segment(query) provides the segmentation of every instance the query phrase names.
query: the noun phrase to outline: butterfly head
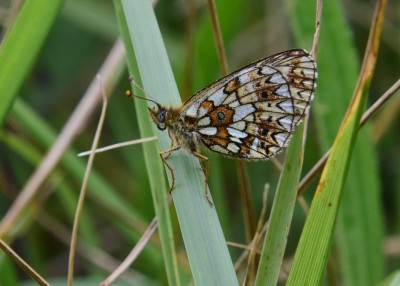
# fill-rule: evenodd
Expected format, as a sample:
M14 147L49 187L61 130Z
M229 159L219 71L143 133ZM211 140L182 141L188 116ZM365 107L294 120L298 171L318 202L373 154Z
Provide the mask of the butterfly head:
M166 129L167 125L166 124L168 111L164 108L157 104L157 107L152 108L148 108L150 115L152 119L156 124L158 129L162 131Z
M167 113L168 113L167 109L163 108L158 102L149 95L146 92L141 86L137 84L133 77L130 77L129 80L131 84L132 84L141 90L146 96L147 97L143 97L132 94L129 90L125 92L127 96L133 96L133 97L145 100L152 102L156 105L156 107L150 108L148 108L150 115L152 119L156 124L158 129L162 131L166 129L167 127L166 121L167 119Z

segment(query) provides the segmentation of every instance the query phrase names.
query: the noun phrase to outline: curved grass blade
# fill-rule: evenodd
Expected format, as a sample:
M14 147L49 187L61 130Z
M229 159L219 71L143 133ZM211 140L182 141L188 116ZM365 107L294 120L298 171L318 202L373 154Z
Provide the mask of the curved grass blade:
M62 0L55 0L53 1L25 1L11 29L2 44L0 50L0 125L2 125L3 121L23 82L27 77L56 18L64 1Z
M361 73L351 104L333 145L332 152L323 171L298 247L289 277L287 285L320 285L323 278L333 236L337 216L343 191L343 187L347 174L351 156L358 130L359 124L366 99L368 89L374 71L379 44L379 39L381 31L386 0L382 0L377 3L374 19Z
M370 130L366 129L358 134L345 186L336 229L335 250L338 254L334 257L340 258L339 266L341 270L341 277L346 285L362 285L379 283L383 274L384 260L381 251L383 235L382 213L380 197L379 173L377 169L378 163ZM323 5L318 61L319 75L317 92L312 111L316 118L315 123L318 139L321 144L321 150L328 150L331 146L348 105L357 80L358 66L357 53L354 41L351 36L350 27L346 22L346 14L339 2L333 1L325 1ZM292 28L297 41L304 41L306 35L311 35L314 28L311 18L310 9L314 4L314 0L299 1L295 0L287 0Z

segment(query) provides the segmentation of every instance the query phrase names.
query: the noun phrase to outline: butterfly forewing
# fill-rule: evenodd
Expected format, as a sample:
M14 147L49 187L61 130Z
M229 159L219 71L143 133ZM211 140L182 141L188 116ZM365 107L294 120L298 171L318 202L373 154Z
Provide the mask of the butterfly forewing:
M197 133L204 145L216 152L230 156L248 159L266 159L278 153L286 146L291 135L296 127L308 111L310 103L313 98L317 75L315 63L307 52L297 49L283 52L266 58L249 65L217 81L198 92L183 105L180 111L180 117L183 122L190 122L192 131Z

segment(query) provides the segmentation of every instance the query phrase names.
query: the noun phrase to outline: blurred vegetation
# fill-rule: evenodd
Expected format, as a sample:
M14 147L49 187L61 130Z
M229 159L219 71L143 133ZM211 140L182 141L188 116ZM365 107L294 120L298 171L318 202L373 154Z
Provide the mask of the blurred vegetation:
M34 61L18 89L14 103L7 114L0 130L0 218L5 215L53 143L96 75L119 35L113 1L69 0L64 3ZM400 223L400 118L400 99L398 93L371 121L361 133L355 152L355 159L344 191L342 212L338 221L337 239L333 244L330 266L335 270L330 272L327 285L358 285L374 285L399 267ZM84 208L79 243L92 249L106 253L121 262L136 243L155 214L141 145L135 145L99 154L95 158L93 179ZM375 3L371 1L344 1L340 6L324 3L318 62L320 79L312 107L303 168L303 176L331 146L353 92L366 45ZM83 129L74 140L62 162L56 167L9 233L2 238L39 273L54 285L65 285L69 247L68 243L86 159L73 157L79 152L90 149L100 113L100 105L87 122L82 122ZM231 71L263 57L290 48L311 49L314 8L307 12L307 20L299 16L299 12L313 6L299 5L297 1L234 0L217 2L220 24ZM184 99L203 87L221 77L208 11L204 1L178 1L166 0L157 2L155 11L178 86ZM231 159L204 152L210 159L210 186L226 241L248 244L234 165ZM372 105L400 76L400 5L392 0L388 4L376 70L370 89L367 106ZM105 125L100 141L100 147L139 138L139 131L133 102L123 95L130 87L126 70L111 93ZM129 285L165 285L167 280L157 232L122 280ZM262 209L262 193L266 183L270 184L269 206L272 202L280 173L271 162L247 163L256 218ZM76 263L76 285L94 285L104 279L114 268L105 269L95 263L92 254L79 250ZM33 285L30 279L4 254L0 252L0 285ZM379 253L377 269L366 282L347 270L354 256L365 254L366 263L358 271L363 274L375 265L365 253L371 236L373 253ZM5 40L12 24L24 3L9 0L0 3L1 41ZM191 274L172 203L172 216L181 281L185 285L189 284ZM306 216L301 208L296 206L284 260L289 262L293 257ZM362 226L368 229L367 241L362 243L349 234ZM310 204L317 180L306 190L305 199ZM242 254L242 249L230 246L233 263ZM361 243L360 251L352 257L348 257L352 247ZM370 194L361 208L352 207L364 199L362 194ZM280 284L284 282L288 271L284 268ZM277 158L283 162L284 153ZM330 39L346 39L339 42Z

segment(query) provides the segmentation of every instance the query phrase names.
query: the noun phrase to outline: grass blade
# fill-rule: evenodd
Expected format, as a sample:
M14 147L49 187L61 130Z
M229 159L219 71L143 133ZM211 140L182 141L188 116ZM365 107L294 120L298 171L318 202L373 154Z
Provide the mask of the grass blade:
M52 1L25 1L22 8L17 17L10 31L1 46L0 53L0 65L1 69L0 76L0 125L2 125L4 119L13 101L17 95L19 89L31 70L33 65L48 34L57 16L64 1L62 0L56 0Z
M379 179L377 155L371 137L372 132L366 126L366 130L361 131L358 135L346 182L339 214L336 238L338 256L340 260L339 266L346 285L375 285L382 277L384 262L381 251L383 232ZM346 14L339 2L331 1L324 1L318 61L319 73L318 87L312 111L316 118L315 123L319 141L323 150L328 150L331 146L350 100L350 95L354 89L357 80L358 66L356 47L350 33L350 27L346 20ZM315 0L307 0L303 1L289 0L288 5L292 25L297 41L303 41L305 35L312 35L313 23L309 20L314 14L309 8L314 5Z
M302 145L304 125L302 124L297 129L296 133L292 137L290 145L287 151L287 155L282 173L280 177L271 212L268 229L266 234L263 248L261 254L255 285L276 285L278 280L281 265L286 245L293 213L297 196L297 186L299 181L303 159Z
M191 267L194 280L196 285L238 285L237 280L221 228L214 207L210 207L204 195L204 177L197 159L182 151L176 151L168 158L168 162L173 166L176 179L174 190L172 194L186 249ZM160 103L180 104L179 96L159 29L150 2L146 1L122 1L131 38L133 42L136 59L145 90ZM170 144L167 132L157 132L162 150L168 148ZM164 195L159 192L166 192L160 186L156 186L157 198L162 199ZM160 159L157 153L153 151L153 158ZM148 175L154 180L151 171ZM146 119L138 118L148 122L148 115ZM169 179L171 175L167 172Z
M323 278L333 236L335 224L343 191L343 187L347 174L351 156L357 134L359 124L366 99L368 89L374 71L379 44L379 39L383 21L384 9L386 5L386 0L377 2L376 12L372 27L363 67L361 71L359 81L355 91L354 96L346 116L336 138L329 158L322 174L300 241L289 277L287 285L320 285Z
M155 212L156 214L164 261L168 281L170 285L181 285L178 271L177 262L172 225L170 220L169 203L168 205L167 194L166 181L164 176L163 167L158 155L159 149L156 142L151 142L142 146L146 163L146 168L149 174L151 191L153 199ZM117 9L117 16L119 20L121 33L125 43L128 60L128 65L130 73L135 73L132 65L135 61L134 51L130 42L130 37L126 20L123 10L124 8L121 1L115 1ZM155 135L153 129L149 120L146 105L147 103L143 100L136 100L135 108L137 113L140 133L142 138L146 138Z

